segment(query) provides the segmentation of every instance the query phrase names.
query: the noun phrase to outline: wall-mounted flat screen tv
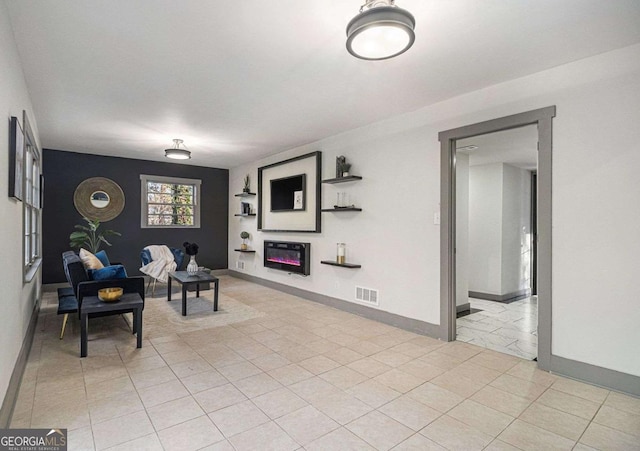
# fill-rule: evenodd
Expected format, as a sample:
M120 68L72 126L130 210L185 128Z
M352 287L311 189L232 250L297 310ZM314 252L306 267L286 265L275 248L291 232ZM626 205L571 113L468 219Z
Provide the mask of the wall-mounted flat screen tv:
M306 174L300 174L293 176L277 179L271 179L270 184L271 212L305 210L305 196Z

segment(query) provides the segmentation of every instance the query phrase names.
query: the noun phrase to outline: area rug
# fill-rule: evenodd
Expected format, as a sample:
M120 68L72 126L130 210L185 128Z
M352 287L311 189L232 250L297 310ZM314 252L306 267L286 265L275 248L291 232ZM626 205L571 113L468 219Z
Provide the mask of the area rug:
M204 329L223 326L263 316L266 314L220 292L219 296L218 311L213 312L213 290L200 291L200 297L196 297L194 292L188 292L187 297L187 316L182 316L181 312L182 304L180 292L172 293L172 301L168 302L166 296L166 289L155 292L155 297L148 296L145 301L143 333L144 338L155 338L176 333L184 333Z

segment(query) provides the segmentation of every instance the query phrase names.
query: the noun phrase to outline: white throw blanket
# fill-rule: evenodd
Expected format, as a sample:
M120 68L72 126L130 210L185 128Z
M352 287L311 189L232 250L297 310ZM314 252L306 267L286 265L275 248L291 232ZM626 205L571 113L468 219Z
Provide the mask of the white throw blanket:
M150 252L152 262L140 268L141 272L148 275L157 280L166 283L168 278L168 273L176 270L176 263L174 259L174 255L168 247L164 245L151 245L144 248Z

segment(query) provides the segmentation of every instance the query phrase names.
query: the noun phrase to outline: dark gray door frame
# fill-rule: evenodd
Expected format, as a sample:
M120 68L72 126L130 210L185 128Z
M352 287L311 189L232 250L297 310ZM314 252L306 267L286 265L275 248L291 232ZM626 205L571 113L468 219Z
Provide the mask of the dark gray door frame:
M531 281L530 287L531 289L531 295L537 295L537 219L537 169L531 172L531 195L530 212L531 224L530 228L531 232L531 239L530 243L531 255L531 267L530 271Z
M465 138L492 133L535 124L538 130L538 172L537 176L538 188L538 250L537 273L538 303L538 363L541 368L549 368L551 357L551 259L552 141L552 119L557 111L555 105L539 109L440 132L439 139L441 146L441 234L440 259L441 263L440 292L441 305L440 322L440 338L447 341L454 341L456 337L456 313L455 290L456 278L455 267L456 187L456 141Z

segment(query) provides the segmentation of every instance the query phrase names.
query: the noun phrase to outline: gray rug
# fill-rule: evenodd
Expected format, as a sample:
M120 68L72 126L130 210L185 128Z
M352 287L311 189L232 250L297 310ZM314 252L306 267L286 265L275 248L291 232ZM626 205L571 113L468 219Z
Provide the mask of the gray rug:
M154 298L149 291L146 297L143 315L143 338L148 339L218 327L236 323L259 317L265 316L266 313L255 309L239 300L248 295L245 291L230 290L229 295L222 293L235 284L232 278L221 278L221 288L219 296L219 311L213 312L213 290L202 290L198 299L195 292L187 292L187 317L181 316L181 297L180 288L172 287L172 301L167 303L166 286L157 285ZM77 315L70 315L64 340L58 340L63 316L56 314L57 304L57 296L55 292L44 292L43 303L40 313L38 332L47 336L51 343L61 346L68 344L74 353L80 334L80 327ZM89 340L98 342L103 339L131 340L131 314L91 318L89 328Z
M156 287L155 297L148 296L145 302L143 334L145 338L155 338L172 334L189 332L236 323L265 315L266 314L221 293L219 295L219 308L217 312L213 312L213 290L202 291L197 299L194 292L188 292L187 297L187 316L182 316L181 311L182 305L180 292L172 293L172 302L167 302L166 297L166 289L160 290Z

